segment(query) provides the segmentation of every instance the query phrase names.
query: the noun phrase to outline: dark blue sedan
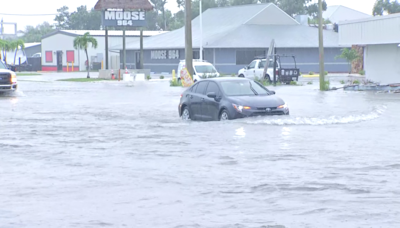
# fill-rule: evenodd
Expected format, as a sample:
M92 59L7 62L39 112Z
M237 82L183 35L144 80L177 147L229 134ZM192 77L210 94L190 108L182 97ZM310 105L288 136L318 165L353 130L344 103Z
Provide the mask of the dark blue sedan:
M200 120L204 121L221 120L227 120L246 117L273 115L289 115L289 108L282 99L276 96L274 91L270 91L258 82L244 78L235 78L215 78L203 80L196 83L186 90L181 96L179 107L179 116L184 120Z

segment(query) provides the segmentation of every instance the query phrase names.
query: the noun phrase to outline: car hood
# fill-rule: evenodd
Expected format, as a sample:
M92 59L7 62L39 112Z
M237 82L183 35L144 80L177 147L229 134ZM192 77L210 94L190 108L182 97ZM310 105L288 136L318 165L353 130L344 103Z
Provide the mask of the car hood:
M270 95L266 96L262 95L263 96L230 96L229 99L234 103L238 105L248 106L253 107L277 107L286 103L280 98L275 95Z
M14 72L6 69L0 69L0 73L12 73Z

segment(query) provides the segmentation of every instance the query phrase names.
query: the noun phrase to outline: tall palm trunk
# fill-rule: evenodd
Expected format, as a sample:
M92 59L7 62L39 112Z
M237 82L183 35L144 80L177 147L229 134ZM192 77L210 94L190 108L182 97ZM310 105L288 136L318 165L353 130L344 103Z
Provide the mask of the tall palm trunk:
M87 72L88 70L87 78L90 78L89 72L90 70L90 65L88 55L87 49L85 49L85 51L87 59Z
M18 46L15 51L14 60L14 65L15 67L17 53L18 51Z

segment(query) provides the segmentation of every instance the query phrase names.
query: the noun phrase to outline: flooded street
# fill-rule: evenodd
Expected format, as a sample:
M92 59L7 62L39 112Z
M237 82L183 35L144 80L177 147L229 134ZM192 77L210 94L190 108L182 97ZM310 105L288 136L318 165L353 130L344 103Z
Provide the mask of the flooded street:
M183 88L169 87L168 81L144 82L133 86L112 82L84 83L52 81L20 81L19 91L14 94L0 94L0 228L106 227L199 228L308 227L312 228L329 227L400 227L400 151L398 143L400 128L400 94L385 94L337 91L319 92L317 80L313 85L269 87L288 103L291 115L242 119L225 122L182 122L178 116L178 104Z

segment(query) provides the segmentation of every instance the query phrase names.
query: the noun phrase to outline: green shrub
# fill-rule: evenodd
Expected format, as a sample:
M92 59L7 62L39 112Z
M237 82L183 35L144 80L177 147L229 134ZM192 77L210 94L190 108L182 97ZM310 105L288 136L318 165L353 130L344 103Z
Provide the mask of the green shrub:
M310 81L306 83L309 85L312 85L313 83L314 82Z
M364 70L360 70L359 74L361 75L365 75L365 71Z
M325 71L325 76L328 75L328 71Z
M354 80L352 83L352 84L359 85L360 83L360 81L358 80Z
M175 87L182 86L182 84L180 80L178 81L177 79L174 79L170 80L170 85L171 87Z
M149 76L148 74L146 77L147 80L150 80L151 78L150 74Z
M330 90L330 81L325 81L324 89L325 91Z
M341 85L342 84L345 84L345 81L344 80L340 80Z
M160 79L164 79L164 76L162 75L161 74Z
M291 80L290 85L297 85L297 82L296 81L292 81Z
M314 72L310 71L309 74L310 75L314 75Z

